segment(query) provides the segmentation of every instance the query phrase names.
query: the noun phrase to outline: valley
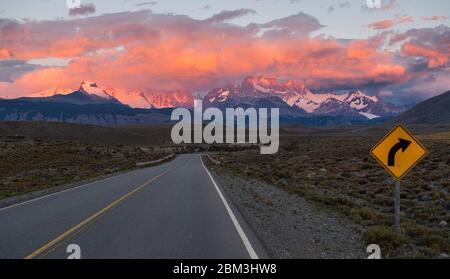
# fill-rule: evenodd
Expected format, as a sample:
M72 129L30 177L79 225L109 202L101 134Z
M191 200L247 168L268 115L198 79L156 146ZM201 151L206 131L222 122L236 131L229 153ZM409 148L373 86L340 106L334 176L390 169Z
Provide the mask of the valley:
M341 95L312 93L300 84L248 78L240 85L213 90L202 100L205 108L219 108L218 112L231 108L276 108L280 109L279 151L271 155L260 155L260 142L251 144L202 143L198 140L191 142L192 133L184 144L175 144L171 135L174 122L170 119L174 108L142 109L123 104L106 90L99 89L94 82L84 82L78 91L46 97L7 99L0 100L0 119L9 121L0 121L0 154L2 158L0 188L0 204L4 206L70 188L85 183L136 169L139 163L161 159L170 154L196 154L209 153L213 161L204 158L214 175L267 248L270 258L364 258L363 246L377 242L381 247L384 258L447 258L450 253L450 187L449 183L450 155L449 141L450 121L448 117L449 91L425 101L408 110L382 102L378 97L365 95L361 92L351 92ZM368 153L370 149L395 123L404 123L425 145L430 153L405 180L401 191L402 235L393 232L393 181ZM184 111L191 116L192 108L188 107ZM205 128L214 123L205 121Z
M393 181L369 154L370 147L390 129L390 125L329 127L309 127L298 125L284 125L280 127L280 151L272 155L261 155L257 145L195 144L174 145L170 139L171 126L130 126L108 127L61 123L29 122L2 122L0 126L0 154L2 158L0 189L1 205L7 205L79 185L90 181L135 169L138 162L155 160L171 154L208 152L219 166L204 158L216 178L265 244L271 257L280 258L348 258L363 257L362 247L369 243L379 243L383 249L383 258L446 258L449 253L450 191L449 179L450 153L448 132L450 128L449 124L429 125L408 125L414 134L423 141L430 153L404 181L401 196L403 234L399 236L393 233Z

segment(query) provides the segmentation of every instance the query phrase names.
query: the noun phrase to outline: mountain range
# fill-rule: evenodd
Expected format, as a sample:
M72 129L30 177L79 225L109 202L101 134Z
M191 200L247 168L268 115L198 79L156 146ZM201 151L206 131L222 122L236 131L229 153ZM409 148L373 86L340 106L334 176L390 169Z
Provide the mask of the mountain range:
M119 101L119 95L123 98L122 103L138 108L152 109L175 108L177 107L192 106L194 98L188 91L156 91L148 89L135 89L124 92L121 96L116 89L111 87L100 87L96 82L90 81L83 81L77 90L73 90L66 88L56 87L32 94L33 99L64 101L73 102L64 96L75 92L79 92L87 94L91 96L91 101L95 101L92 99L97 99L104 103L113 100ZM96 98L95 96L100 97L100 99Z
M47 97L26 97L14 99L0 99L0 120L7 121L38 121L61 122L85 124L108 126L113 125L156 124L162 124L170 122L171 109L149 109L133 108L120 102L114 95L114 91L100 88L95 82L83 81L77 90L67 94L56 93Z
M87 81L83 81L80 86L78 90L66 94L56 91L53 95L45 97L24 97L16 99L19 100L34 102L44 102L59 103L68 104L83 105L106 104L123 104L114 97L115 96L108 91L97 86L96 82Z
M405 107L384 102L380 97L368 95L361 91L352 91L341 94L331 93L314 93L306 87L305 83L292 81L281 82L274 78L258 77L247 77L240 84L221 87L212 90L203 98L204 107L217 107L221 109L232 107L280 108L280 120L285 123L300 123L308 125L322 126L378 123L394 118L406 110ZM170 123L170 115L173 108L180 107L192 107L194 98L191 94L184 92L158 92L147 90L139 90L127 92L134 97L129 105L119 101L117 91L112 88L102 88L92 81L83 81L78 89L74 91L63 89L48 90L37 97L25 97L14 99L0 99L0 120L7 121L42 121L63 122L100 125L157 124ZM132 108L133 102L141 103L144 101L144 108ZM405 117L410 118L409 114L418 114L413 112L404 113ZM429 101L435 106L439 107L439 102ZM424 117L424 113L422 108L419 113ZM444 109L448 110L449 106L444 104Z
M209 92L205 98L205 102L211 106L221 107L223 108L227 107L246 106L259 107L261 104L266 107L280 107L280 112L281 116L294 118L315 117L343 117L351 121L360 121L390 118L406 110L403 106L398 106L385 102L376 96L370 96L360 91L347 92L343 94L325 93L313 93L301 82L297 82L290 80L283 82L279 82L276 78L256 77L246 77L240 85L232 85L215 89Z

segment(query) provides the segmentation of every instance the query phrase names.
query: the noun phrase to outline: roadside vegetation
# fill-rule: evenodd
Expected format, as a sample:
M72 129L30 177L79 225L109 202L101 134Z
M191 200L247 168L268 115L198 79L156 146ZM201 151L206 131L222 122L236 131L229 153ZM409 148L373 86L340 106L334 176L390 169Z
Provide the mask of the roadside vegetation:
M367 136L293 136L284 138L280 146L280 151L274 155L260 155L257 150L247 150L239 152L212 154L213 158L221 162L221 166L215 169L233 175L261 180L281 188L292 194L301 196L317 204L341 213L348 220L356 224L361 228L362 240L367 244L375 243L381 246L383 257L390 258L447 258L450 251L450 231L448 223L450 222L450 149L448 133L421 136L430 154L402 181L401 196L401 216L402 234L398 235L393 232L394 210L394 181L377 163L369 154L370 149L380 137L371 135Z
M0 137L0 199L54 187L95 177L112 174L131 169L136 167L136 163L156 160L164 157L171 153L171 149L155 147L139 146L90 144L72 141L57 141L33 139L20 136Z
M72 185L86 180L122 172L136 168L136 163L158 160L174 153L188 153L208 151L218 151L233 152L251 148L258 148L258 146L229 145L225 144L211 145L204 144L196 145L189 144L181 145L174 145L170 138L171 125L137 126L120 126L108 127L62 123L40 122L0 122L0 200L11 197L54 188L68 184Z

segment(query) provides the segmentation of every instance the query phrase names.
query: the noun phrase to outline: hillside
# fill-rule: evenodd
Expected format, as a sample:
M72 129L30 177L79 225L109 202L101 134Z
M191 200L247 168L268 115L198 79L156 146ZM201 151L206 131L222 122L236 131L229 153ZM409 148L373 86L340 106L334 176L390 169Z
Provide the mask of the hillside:
M394 122L402 123L407 124L441 124L450 123L450 91L448 91L440 95L427 100L419 104L402 114L395 118Z
M66 96L61 95L45 98L27 98L4 100L0 100L0 120L7 121L36 121L59 122L108 126L117 125L128 125L165 124L170 123L170 117L171 109L136 109L119 103L113 100L110 102L101 103L96 99L94 103L91 96L87 104L86 97L79 92L75 92ZM75 99L83 104L74 103Z

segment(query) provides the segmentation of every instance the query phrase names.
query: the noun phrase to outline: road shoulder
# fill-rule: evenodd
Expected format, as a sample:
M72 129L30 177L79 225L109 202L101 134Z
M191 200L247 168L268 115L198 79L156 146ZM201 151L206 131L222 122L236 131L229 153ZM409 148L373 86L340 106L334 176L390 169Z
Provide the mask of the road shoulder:
M354 225L347 222L339 215L329 210L318 207L299 196L289 194L283 190L262 182L254 180L249 180L227 174L219 168L209 165L209 170L218 183L224 189L226 194L236 207L266 249L269 257L278 258L365 258L365 250L360 239L359 229Z
M217 175L211 168L208 164L208 159L202 156L200 156L201 163L211 177L211 182L215 184L225 200L226 200L226 204L224 203L225 207L229 206L229 207L232 212L238 223L239 228L238 229L235 223L235 226L239 233L240 228L244 233L246 239L242 239L242 235L239 235L244 243L244 247L245 246L249 245L244 242L248 241L251 248L252 252L248 251L249 254L255 253L254 257L250 254L251 258L264 259L269 259L270 257L265 246L254 231L252 227L247 221L247 220L241 213L237 205L235 204L233 199L228 195L228 191L222 186L218 179ZM230 213L230 218L234 219L233 218ZM246 247L247 251L250 248Z

